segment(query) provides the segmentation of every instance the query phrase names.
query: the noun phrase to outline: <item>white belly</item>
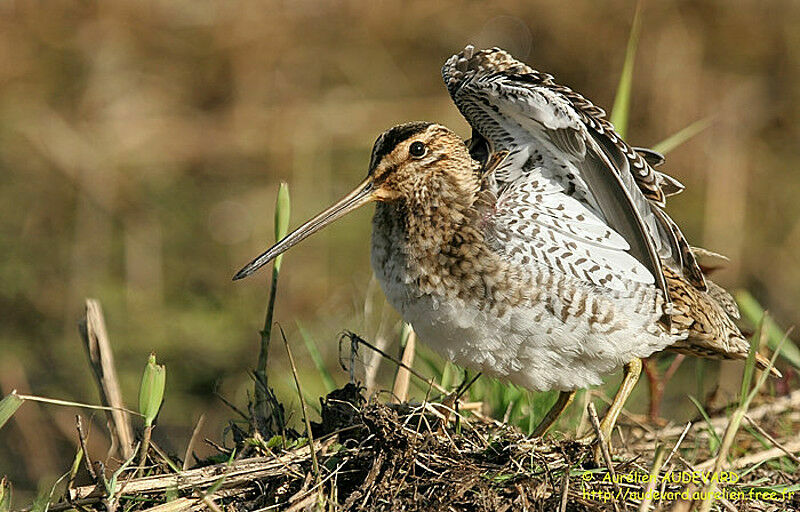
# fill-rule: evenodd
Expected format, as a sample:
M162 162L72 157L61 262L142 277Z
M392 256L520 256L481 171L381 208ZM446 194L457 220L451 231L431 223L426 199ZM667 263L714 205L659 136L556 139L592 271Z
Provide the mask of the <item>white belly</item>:
M538 317L536 309L523 311L513 310L500 318L476 309L457 299L451 302L434 301L430 296L396 305L406 321L412 325L419 338L443 356L455 363L536 391L554 390L571 390L600 384L604 375L611 373L634 358L646 357L672 343L674 337L619 331L610 334L591 332L587 322L581 326L579 321L569 326L551 315L542 314L538 323L532 323L532 317Z
M413 287L401 284L397 278L377 273L379 280L389 301L412 326L420 339L444 357L457 364L535 391L556 390L572 390L600 384L603 376L613 372L632 359L646 357L674 343L678 338L664 333L655 325L658 315L632 313L636 307L623 301L611 304L619 315L627 314L620 328L605 332L590 323L586 317L570 318L565 322L542 304L510 309L501 315L477 308L458 298L443 299L429 295L414 297Z

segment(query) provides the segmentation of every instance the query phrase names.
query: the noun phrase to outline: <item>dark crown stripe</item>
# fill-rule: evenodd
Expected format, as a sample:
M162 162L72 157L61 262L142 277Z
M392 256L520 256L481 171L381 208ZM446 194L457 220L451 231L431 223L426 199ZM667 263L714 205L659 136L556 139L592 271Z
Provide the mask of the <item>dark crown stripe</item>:
M370 162L369 171L371 174L380 161L397 147L397 145L428 128L433 123L425 122L411 122L393 127L379 136L374 145Z

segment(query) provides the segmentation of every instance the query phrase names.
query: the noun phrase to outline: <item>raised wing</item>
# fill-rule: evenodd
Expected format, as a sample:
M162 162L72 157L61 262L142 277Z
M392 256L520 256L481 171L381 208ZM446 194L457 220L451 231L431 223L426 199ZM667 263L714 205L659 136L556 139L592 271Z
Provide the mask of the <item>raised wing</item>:
M667 294L661 262L677 267L696 287L705 289L705 282L688 245L675 224L659 207L667 195L662 187L672 192L680 183L665 180L642 156L618 137L602 110L569 89L554 83L551 76L536 71L497 48L476 52L468 46L464 51L450 58L443 67L443 77L456 105L472 126L478 139L487 141L489 155L505 152L509 155L487 178L486 189L496 195L499 206L517 201L525 194L534 194L529 207L542 211L527 211L524 215L534 214L541 233L558 243L565 243L564 236L581 251L590 249L595 261L587 268L601 267L588 275L573 267L570 272L595 284L617 289L620 281L653 282ZM520 205L516 205L514 220L510 210L494 219L494 231L504 222L527 222L520 215ZM551 218L558 219L559 226L545 224L552 220L542 213L557 203L563 207ZM602 225L611 233L598 240L586 232ZM545 256L540 262L559 266L558 257L551 261Z
M625 292L631 283L654 284L654 273L630 253L631 247L626 239L610 227L583 202L567 194L559 183L545 176L540 168L525 168L531 165L527 147L519 151L507 156L492 175L503 175L523 168L527 178L509 182L499 187L489 185L482 202L491 208L489 215L485 215L487 243L514 263L525 266L542 265L555 269L580 280L597 286ZM499 190L499 196L492 196L492 190Z

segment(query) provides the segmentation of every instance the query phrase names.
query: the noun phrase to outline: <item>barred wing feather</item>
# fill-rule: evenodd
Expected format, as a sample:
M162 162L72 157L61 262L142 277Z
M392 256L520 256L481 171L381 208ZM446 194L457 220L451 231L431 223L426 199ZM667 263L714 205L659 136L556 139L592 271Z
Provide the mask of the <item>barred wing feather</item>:
M469 47L448 60L443 67L443 77L454 101L479 138L486 141L490 154L507 153L505 159L486 178L485 189L496 197L497 205L489 223L489 238L503 239L509 255L562 269L571 275L600 286L619 290L627 282L650 282L667 292L662 263L677 267L699 288L706 288L702 275L683 236L668 216L658 208L665 196L660 184L672 186L639 155L615 134L603 111L572 91L554 83L549 75L539 73L497 49L475 52ZM525 246L535 251L540 242L550 248L549 254L525 254Z

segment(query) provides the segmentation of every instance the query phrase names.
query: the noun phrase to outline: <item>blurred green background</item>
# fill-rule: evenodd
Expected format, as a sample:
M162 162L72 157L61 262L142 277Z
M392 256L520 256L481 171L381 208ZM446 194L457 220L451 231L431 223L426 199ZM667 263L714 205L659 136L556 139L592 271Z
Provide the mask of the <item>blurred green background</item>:
M231 275L272 241L273 201L280 180L291 185L293 226L349 190L365 173L372 141L390 125L418 119L442 122L467 137L468 127L451 104L438 72L445 59L465 45L500 46L610 110L635 7L633 1L373 2L170 0L132 2L108 1L3 2L0 13L0 388L97 403L98 398L77 332L85 296L102 301L126 400L135 407L140 372L151 349L167 367L167 396L154 437L168 450L182 454L199 414L208 415L201 435L219 441L231 413L214 395L215 390L241 406L247 403L267 294L267 273L232 284ZM715 278L730 289L747 288L783 326L800 323L800 88L800 3L793 1L646 1L642 30L635 70L629 142L651 146L696 120L713 115L713 126L671 153L664 168L688 187L668 208L693 243L729 255L732 263ZM338 368L337 335L347 327L373 341L385 339L391 353L399 317L381 302L369 265L369 212L363 210L288 252L283 266L275 318L284 327L308 382L306 392L313 397L325 391L299 336L297 321L317 343L338 384L349 377ZM0 469L24 495L65 470L75 451L74 410L26 404L0 434ZM273 343L271 382L289 406L298 404L281 343ZM89 448L101 459L107 446L103 416L94 414ZM693 414L685 395L671 393L662 412L667 418ZM692 379L692 365L684 365L678 379ZM392 372L384 367L379 385L386 387Z

